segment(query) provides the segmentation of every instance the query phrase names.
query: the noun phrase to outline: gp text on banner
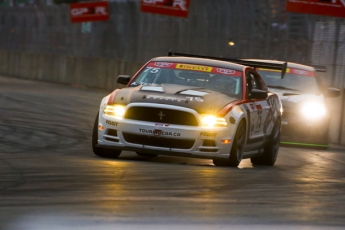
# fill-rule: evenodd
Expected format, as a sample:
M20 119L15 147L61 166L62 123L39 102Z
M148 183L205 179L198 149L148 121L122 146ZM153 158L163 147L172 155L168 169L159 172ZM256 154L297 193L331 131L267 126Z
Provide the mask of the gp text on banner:
M92 2L78 3L70 4L70 16L71 22L84 22L97 21L101 21L108 20L109 18L109 11L108 2L103 1L101 2Z
M144 12L160 14L173 16L180 17L188 17L189 10L190 0L141 0L141 11Z

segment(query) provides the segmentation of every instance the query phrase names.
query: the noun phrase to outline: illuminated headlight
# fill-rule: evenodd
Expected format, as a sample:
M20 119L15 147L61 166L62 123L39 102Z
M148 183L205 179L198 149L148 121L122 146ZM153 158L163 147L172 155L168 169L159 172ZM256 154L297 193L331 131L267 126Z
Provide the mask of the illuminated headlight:
M227 126L227 123L225 119L224 118L220 118L213 115L201 115L201 118L202 126L212 127L217 126L223 126L223 127Z
M106 114L108 116L114 117L120 119L122 119L125 113L125 111L126 107L122 105L107 105L104 110L104 114Z
M301 112L304 117L308 119L314 119L312 120L323 118L326 114L326 108L324 104L316 102L308 102L302 105Z

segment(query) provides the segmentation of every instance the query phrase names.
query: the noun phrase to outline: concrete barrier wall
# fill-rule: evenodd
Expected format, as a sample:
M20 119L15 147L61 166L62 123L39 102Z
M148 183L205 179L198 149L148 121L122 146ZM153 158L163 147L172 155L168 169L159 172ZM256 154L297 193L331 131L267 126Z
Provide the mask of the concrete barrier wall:
M339 140L335 140L331 143L338 143L342 145L345 145L345 110L345 89L343 89L342 96L339 100L340 103L338 104L340 108L339 109L339 113L341 113L342 114L338 114L339 118L339 122L338 124L334 124L340 126L339 134L338 139Z
M58 54L38 54L14 51L0 50L0 73L5 75L34 80L39 80L74 85L79 85L94 88L113 90L118 87L116 81L116 77L121 74L133 75L144 64L142 63L130 62L112 59L101 58L75 57Z
M345 111L345 106L343 105L345 93L345 90L343 90L341 95L339 97L326 99L326 100L329 105L329 111L331 114L331 118L329 126L330 128L329 138L331 143L342 144L340 145L345 145L345 125L344 121Z
M342 145L345 145L345 123L344 118L341 121L342 121L341 124L342 130L341 128L340 138L340 142L336 142L336 141L333 143L338 143ZM343 105L343 114L342 112L343 116L344 117L345 115L345 105ZM343 100L344 98L343 102L345 100L345 96L344 95ZM344 94L345 95L345 92Z

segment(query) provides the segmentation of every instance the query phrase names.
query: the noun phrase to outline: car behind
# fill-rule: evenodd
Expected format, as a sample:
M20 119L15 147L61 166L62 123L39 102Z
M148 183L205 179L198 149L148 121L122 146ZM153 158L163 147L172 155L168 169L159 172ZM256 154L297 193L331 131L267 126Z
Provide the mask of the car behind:
M282 102L283 106L281 143L287 145L326 148L329 146L329 124L331 113L325 99L340 95L340 91L335 88L328 88L324 86L322 80L315 67L288 62L285 76L282 79L280 71L263 68L257 68L258 73L261 75L270 90L278 94ZM268 63L284 63L279 61L255 59L248 59L248 60Z

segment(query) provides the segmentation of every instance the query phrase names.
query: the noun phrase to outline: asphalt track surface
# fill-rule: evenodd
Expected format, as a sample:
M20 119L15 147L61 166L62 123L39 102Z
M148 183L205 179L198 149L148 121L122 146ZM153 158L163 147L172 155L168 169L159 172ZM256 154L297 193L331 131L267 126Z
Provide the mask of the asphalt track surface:
M249 160L243 160L238 168L215 167L211 160L161 156L154 158L141 157L131 152L125 152L117 159L108 159L95 156L91 148L91 135L93 123L101 100L109 91L90 89L4 77L0 77L0 229L10 230L69 229L236 229L345 229L345 151L342 147L318 150L281 147L276 165L272 167L253 167Z

